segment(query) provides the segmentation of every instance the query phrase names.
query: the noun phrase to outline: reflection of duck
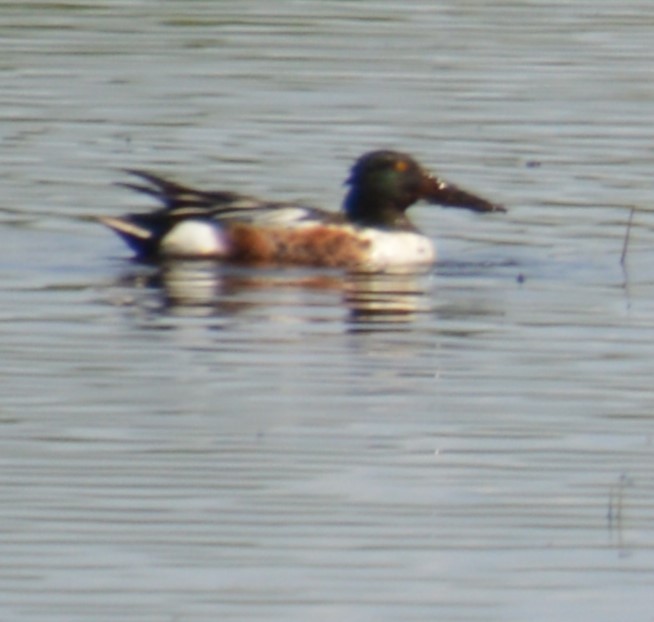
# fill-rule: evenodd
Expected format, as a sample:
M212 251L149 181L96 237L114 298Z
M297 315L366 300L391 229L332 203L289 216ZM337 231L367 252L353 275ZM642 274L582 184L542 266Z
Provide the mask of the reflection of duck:
M345 301L349 311L351 324L391 325L411 322L419 314L429 312L431 303L427 295L426 273L415 272L394 271L382 273L365 273L349 274L345 290Z
M377 325L411 322L419 314L429 311L430 302L427 293L427 274L423 272L345 273L307 269L245 268L206 261L173 261L152 267L136 266L121 279L121 284L148 294L137 305L180 316L195 317L234 317L257 309L272 313L277 317L284 306L303 307L318 312L320 308L339 307L343 304L348 313L348 321L352 324L371 323Z
M430 239L419 232L406 216L406 210L418 200L482 212L503 212L504 208L445 182L430 174L408 155L392 151L375 151L362 156L353 167L347 183L350 187L340 214L294 204L264 202L248 196L225 191L199 191L171 182L150 173L130 171L144 182L124 185L157 198L165 206L153 212L101 218L102 222L120 235L141 259L154 259L170 257L216 259L249 264L295 264L377 271L399 266L430 265L435 259L435 249Z

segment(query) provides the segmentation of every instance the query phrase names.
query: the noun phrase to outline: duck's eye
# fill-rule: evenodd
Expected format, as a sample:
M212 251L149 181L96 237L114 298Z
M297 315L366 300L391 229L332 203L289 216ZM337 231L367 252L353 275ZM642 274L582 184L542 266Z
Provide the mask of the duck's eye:
M407 171L409 167L407 162L404 160L398 160L394 163L393 167L395 171L399 173L403 173Z

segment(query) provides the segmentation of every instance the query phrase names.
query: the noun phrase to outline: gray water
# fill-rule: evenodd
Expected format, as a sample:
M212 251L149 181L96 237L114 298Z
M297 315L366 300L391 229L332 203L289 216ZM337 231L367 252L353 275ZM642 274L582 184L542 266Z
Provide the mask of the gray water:
M373 621L382 620L584 621L652 620L654 572L654 279L651 275L654 144L654 4L639 1L464 2L290 1L93 1L0 3L0 123L2 186L0 213L0 619L19 622L280 620ZM367 150L384 146L407 150L445 178L509 206L508 214L483 216L429 207L414 208L415 222L439 244L440 263L428 274L366 277L319 270L246 269L182 263L165 269L134 264L121 242L87 218L150 205L117 185L126 166L150 169L188 183L338 208L350 162ZM636 208L624 265L620 261L630 209Z

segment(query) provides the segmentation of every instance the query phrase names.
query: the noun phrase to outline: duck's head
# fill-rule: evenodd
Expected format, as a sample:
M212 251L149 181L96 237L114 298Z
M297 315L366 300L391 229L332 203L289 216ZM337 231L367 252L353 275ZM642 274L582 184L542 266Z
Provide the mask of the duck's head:
M420 200L446 207L458 207L480 212L506 212L505 208L459 188L442 180L428 172L409 155L391 150L381 150L367 153L360 157L351 169L351 173L346 183L350 188L344 203L344 209L349 219L361 225L409 229L413 228L405 213L410 206Z

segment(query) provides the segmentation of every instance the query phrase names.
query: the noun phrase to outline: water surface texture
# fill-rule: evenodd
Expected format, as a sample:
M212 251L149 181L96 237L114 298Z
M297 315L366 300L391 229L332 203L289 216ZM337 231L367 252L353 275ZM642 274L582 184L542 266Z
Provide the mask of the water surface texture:
M391 621L476 620L487 622L652 620L654 572L654 280L652 276L654 135L654 4L642 0L464 1L101 1L91 2L0 2L0 163L2 171L0 221L0 620L23 622ZM364 276L309 269L248 269L197 263L157 267L134 264L119 239L87 218L150 205L113 182L125 181L124 167L147 168L185 182L339 209L348 167L360 153L385 146L409 151L445 178L508 206L508 214L479 215L424 206L412 210L418 225L439 243L440 263L425 274ZM624 266L619 263L630 209L636 209Z

